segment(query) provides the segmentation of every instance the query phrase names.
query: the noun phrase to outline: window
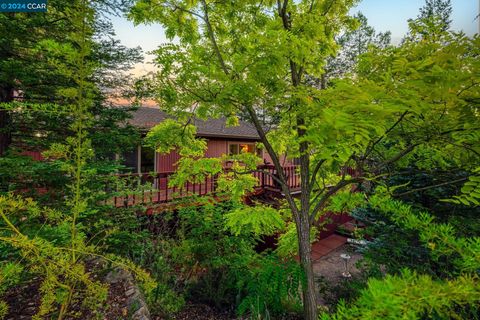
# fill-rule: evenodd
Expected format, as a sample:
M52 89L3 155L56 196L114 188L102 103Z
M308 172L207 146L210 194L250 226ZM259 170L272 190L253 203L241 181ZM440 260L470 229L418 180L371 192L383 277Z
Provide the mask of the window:
M131 151L124 154L123 155L123 160L122 164L125 165L125 172L131 172L136 173L138 169L137 163L138 155L138 148L135 148L135 149Z
M155 151L151 148L147 147L137 146L136 149L123 155L123 163L126 167L127 172L142 173L147 173L155 171Z
M256 147L254 143L230 143L229 146L229 155L235 155L247 152L248 153L255 153L259 156L262 156L262 150Z
M234 155L239 154L239 145L237 144L230 144L229 147L229 155Z
M155 151L151 148L142 146L141 149L141 162L140 171L141 173L145 173L154 172L155 170Z

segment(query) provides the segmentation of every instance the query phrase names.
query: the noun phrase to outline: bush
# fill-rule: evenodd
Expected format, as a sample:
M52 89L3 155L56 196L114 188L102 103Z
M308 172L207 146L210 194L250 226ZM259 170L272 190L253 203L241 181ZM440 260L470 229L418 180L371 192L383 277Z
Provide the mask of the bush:
M134 232L128 239L132 242L125 246L131 259L150 270L158 285L147 299L153 313L168 315L180 310L187 300L196 303L205 303L230 312L253 317L272 316L301 311L300 293L302 280L302 271L296 262L278 256L271 252L258 253L254 250L259 240L258 225L252 224L251 232L244 226L241 232L233 234L228 223L228 213L241 210L239 206L229 202L193 207L185 207L173 213L163 213L149 218L151 224L155 224L156 228L149 228L154 232L149 232L147 237L142 236L148 221L142 220L143 226L137 226L143 233ZM120 249L123 244L118 235L128 234L126 227L108 241L112 250Z

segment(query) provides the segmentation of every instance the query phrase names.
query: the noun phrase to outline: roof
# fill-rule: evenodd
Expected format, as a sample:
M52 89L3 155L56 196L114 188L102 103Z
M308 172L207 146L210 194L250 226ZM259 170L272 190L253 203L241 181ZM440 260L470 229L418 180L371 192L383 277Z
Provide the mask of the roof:
M218 119L213 119L203 120L195 119L194 123L197 129L197 136L201 137L234 138L241 138L246 139L259 140L258 133L253 125L244 121L239 121L239 126L227 127L225 118L220 118ZM157 108L149 107L141 107L132 112L133 117L129 121L130 124L139 128L148 130L170 117L169 115Z

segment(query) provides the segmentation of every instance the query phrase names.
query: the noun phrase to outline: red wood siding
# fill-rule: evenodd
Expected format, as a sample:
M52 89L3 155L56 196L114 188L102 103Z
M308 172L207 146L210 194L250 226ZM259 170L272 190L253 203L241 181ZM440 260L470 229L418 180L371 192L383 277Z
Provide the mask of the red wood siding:
M218 139L209 139L207 142L207 150L205 156L211 158L216 157L220 157L223 155L228 153L228 147L229 143L256 143L253 141L233 141ZM157 172L163 173L164 172L170 172L175 171L175 164L180 158L179 154L175 151L172 151L170 154L164 155L157 154ZM288 160L285 156L281 156L280 160L283 165L292 165L292 161ZM270 164L274 164L266 151L263 151L263 157L266 162Z
M227 153L228 148L227 150L228 141L226 140L208 140L207 143L207 150L205 156L211 158L217 157L221 157L222 155Z
M44 160L44 159L40 151L22 151L20 154L20 155L25 156L30 156L33 160L37 161L41 161Z
M163 173L164 172L170 172L175 171L175 163L180 159L180 155L176 151L172 151L171 153L165 155L157 154L157 172ZM206 157L220 157L227 152L227 140L207 140L207 146Z
M164 154L162 155L157 153L157 158L156 156L157 164L156 171L161 173L166 172L170 172L175 171L175 163L180 159L180 155L175 151L173 151L168 154Z

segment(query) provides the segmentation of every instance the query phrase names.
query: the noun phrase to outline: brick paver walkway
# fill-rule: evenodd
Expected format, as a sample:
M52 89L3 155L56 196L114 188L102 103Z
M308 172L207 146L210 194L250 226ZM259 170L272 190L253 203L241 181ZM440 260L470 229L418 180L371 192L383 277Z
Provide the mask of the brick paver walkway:
M317 241L312 244L312 260L315 261L335 250L343 245L347 242L347 238L340 235L334 234L322 239Z

